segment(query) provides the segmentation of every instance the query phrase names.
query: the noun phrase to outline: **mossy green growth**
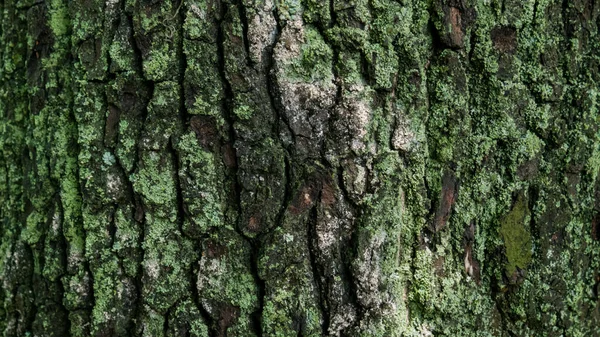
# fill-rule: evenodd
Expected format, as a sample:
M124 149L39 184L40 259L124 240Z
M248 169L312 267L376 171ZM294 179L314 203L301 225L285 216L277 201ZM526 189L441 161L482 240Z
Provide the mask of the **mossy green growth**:
M297 14L302 11L302 6L299 0L277 0L275 4L280 16L280 19L287 20L291 20L295 18Z
M414 263L415 271L411 288L410 299L419 302L427 309L432 309L434 304L433 301L435 293L435 276L433 272L433 253L428 249L422 249L417 251Z
M127 72L133 72L135 57L134 49L129 39L130 30L132 29L122 24L118 29L108 51L111 61L111 71L120 71L124 70Z
M191 39L212 39L212 29L214 28L214 24L212 20L212 10L205 1L199 1L191 5L186 12L183 27L185 33L184 37Z
M532 260L532 246L531 235L525 227L526 220L530 217L530 212L527 206L526 200L524 196L520 195L511 210L501 221L500 233L504 242L506 250L506 256L508 261L505 267L509 277L515 273L517 268L525 269Z
M189 269L193 261L198 258L193 246L193 242L183 237L177 228L178 224L168 219L153 216L149 211L145 216L147 226L145 240L142 246L144 250L144 260L142 264L144 273L142 293L146 304L163 314L180 299L184 298L190 286Z
M252 336L250 316L259 308L259 290L252 273L251 266L251 246L244 240L242 236L231 230L224 229L219 231L203 242L203 250L199 265L197 284L199 296L210 304L209 313L214 316L220 311L215 309L221 307L239 308L239 315L236 321L228 329L228 334L239 336Z
M186 57L185 81L186 83L186 101L188 113L198 115L211 115L218 118L220 124L224 124L221 115L222 115L220 102L224 97L224 91L217 65L218 63L218 49L216 44L195 40L189 40L185 39L183 42L184 53ZM189 97L193 94L193 98Z
M252 116L253 110L250 106L244 105L238 105L240 106L236 106L234 110L234 114L239 118L243 120L247 120L251 118Z
M320 22L326 24L331 20L330 10L329 3L325 1L317 0L303 0L303 6L305 10L303 14L303 18L305 22L312 23Z
M26 227L22 230L21 235L21 239L31 245L36 244L41 238L43 234L39 228L41 224L47 222L47 216L39 212L34 210L26 219Z
M304 43L301 48L301 56L290 65L290 72L292 76L298 77L309 82L332 80L333 76L332 67L333 51L315 27L307 26L305 32Z
M209 230L210 227L219 227L225 225L224 218L225 205L221 191L223 191L222 183L223 177L216 173L223 169L213 154L201 148L194 133L189 132L181 136L176 144L176 148L179 154L179 162L180 168L178 173L182 191L182 195L184 204L190 217L186 219L183 228L184 232L189 235L203 233Z
M49 24L52 31L55 36L61 36L66 34L70 25L70 21L68 15L68 11L67 7L63 4L61 0L52 0L50 4L50 17Z
M143 159L145 165L140 168L136 173L130 176L134 189L143 196L146 204L158 206L162 205L168 208L176 205L176 194L175 183L173 175L173 170L171 166L165 166L163 162L165 158L154 152L149 152L144 154ZM170 211L167 214L172 215L175 213Z
M393 85L393 79L398 67L398 58L392 45L372 44L368 46L366 53L366 60L372 65L376 84L377 87L390 90Z
M209 329L196 305L192 300L188 298L177 305L177 309L169 316L169 328L166 335L167 337L184 335L192 337L209 337Z

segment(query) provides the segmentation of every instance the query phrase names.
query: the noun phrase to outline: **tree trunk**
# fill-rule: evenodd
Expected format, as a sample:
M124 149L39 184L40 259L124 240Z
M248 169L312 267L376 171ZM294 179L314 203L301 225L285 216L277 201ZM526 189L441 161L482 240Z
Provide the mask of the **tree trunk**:
M0 49L0 205L0 330L6 336L600 336L600 130L599 95L600 5L593 1L518 0L163 0L1 0Z

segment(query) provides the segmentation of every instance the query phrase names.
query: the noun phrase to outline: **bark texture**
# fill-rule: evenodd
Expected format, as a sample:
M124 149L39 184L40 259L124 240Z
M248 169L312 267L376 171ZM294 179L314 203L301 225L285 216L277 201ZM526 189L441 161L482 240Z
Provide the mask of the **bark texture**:
M599 96L600 5L592 0L62 0L1 0L0 5L0 330L6 336L600 336L600 129Z

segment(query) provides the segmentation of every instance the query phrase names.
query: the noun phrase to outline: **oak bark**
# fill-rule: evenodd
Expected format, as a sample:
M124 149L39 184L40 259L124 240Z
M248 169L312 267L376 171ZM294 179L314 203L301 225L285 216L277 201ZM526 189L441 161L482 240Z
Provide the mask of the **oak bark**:
M600 5L592 0L397 0L1 0L0 23L0 331L6 336L600 336L600 132L599 95Z

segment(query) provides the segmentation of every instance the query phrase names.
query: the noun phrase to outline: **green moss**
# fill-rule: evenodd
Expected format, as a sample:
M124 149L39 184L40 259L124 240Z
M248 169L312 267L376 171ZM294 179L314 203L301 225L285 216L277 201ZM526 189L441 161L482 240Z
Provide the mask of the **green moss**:
M337 69L339 76L343 77L345 81L348 85L362 84L363 80L361 72L361 57L360 53L356 52L352 53L348 52L342 52L339 56L339 62L335 65Z
M199 39L211 39L215 38L211 34L213 26L212 19L208 4L206 1L197 1L189 7L185 15L185 19L183 24L183 28L185 32L185 38L194 40Z
M42 214L36 211L34 211L27 217L25 229L21 233L21 239L30 244L31 245L36 244L41 238L44 232L40 228L43 224L47 223L47 217Z
M223 194L223 184L224 177L218 173L222 171L223 167L212 153L202 149L194 133L190 132L181 136L178 141L176 147L179 154L179 180L182 191L182 195L189 217L186 217L183 230L188 236L197 237L209 231L210 227L219 227L226 226L233 230L232 224L224 222L224 214L226 206Z
M234 110L234 114L239 118L243 120L247 120L251 118L253 114L253 112L252 108L246 105L238 105Z
M316 300L313 296L313 290L305 276L305 266L292 265L287 268L286 273L280 279L269 282L269 288L274 290L267 295L263 308L262 315L262 325L263 333L268 336L279 336L284 337L301 335L318 337L322 335L321 326L321 313L317 304ZM302 324L297 325L298 320ZM295 308L290 310L286 308Z
M95 268L93 288L95 303L92 313L92 332L97 332L110 323L115 320L115 316L120 315L117 311L117 302L116 298L123 285L116 277L118 270L118 260L111 258L104 258L99 268Z
M222 121L221 113L221 101L224 97L223 84L221 80L218 68L218 54L216 44L193 40L185 40L184 41L184 52L186 56L187 66L185 71L186 93L186 106L190 114L218 116Z
M141 336L164 336L164 329L166 318L161 314L151 308L147 305L144 305L142 311L140 320L144 323L139 326Z
M110 69L112 71L120 71L133 72L135 64L135 57L134 48L131 43L130 36L132 27L125 25L123 21L118 28L108 50L108 54L110 57L111 62Z
M365 50L367 61L371 64L374 69L375 85L376 88L391 89L393 84L394 77L397 71L398 65L398 58L392 45L370 44Z
M283 20L293 20L297 15L301 13L303 9L301 4L301 0L276 0L275 5L279 14L280 18Z
M177 305L176 309L171 312L168 318L169 322L168 324L169 328L165 337L174 337L183 335L187 335L191 337L209 337L209 329L196 305L191 299L185 299Z
M203 252L200 260L197 284L199 296L210 303L211 314L218 317L218 310L225 310L229 307L239 309L238 319L228 328L228 333L234 333L241 336L251 336L251 316L259 307L259 291L251 269L252 248L240 235L231 230L221 229L203 242Z
M432 310L434 305L433 301L435 294L435 278L433 264L433 253L427 249L422 249L417 251L414 262L415 270L413 277L413 282L411 285L411 295L410 299L419 303L429 310Z
M326 81L331 81L333 77L332 64L333 52L331 48L325 41L317 29L311 26L306 26L304 33L304 42L301 47L301 55L299 59L294 61L290 66L289 70L291 75L302 79L307 82Z
M313 24L319 23L324 24L328 24L331 18L330 8L329 3L323 1L315 0L303 0L302 2L304 9L303 17L305 22Z
M532 248L531 235L525 226L530 214L529 210L527 206L525 197L520 194L511 210L501 221L500 233L503 239L506 250L506 256L508 260L506 267L507 274L510 278L515 272L517 268L524 270L528 266L532 259Z
M120 141L116 150L116 154L122 164L128 173L132 170L133 166L133 158L135 154L136 144L135 132L132 132L130 124L127 120L123 119L124 120L120 120L118 128L119 128Z
M145 202L156 207L161 207L161 211L167 213L174 221L174 211L168 208L176 205L176 194L175 183L173 173L174 168L160 164L166 159L158 153L154 152L147 152L143 159L145 165L130 177L133 184L134 189L144 197Z
M134 277L138 274L140 267L139 263L141 256L141 252L139 239L141 235L139 225L133 220L131 212L128 208L123 208L119 207L115 215L115 224L116 230L112 250L123 260L123 270L129 277Z
M171 220L153 216L147 213L146 218L147 227L145 240L142 246L145 252L143 264L144 278L144 284L142 291L145 303L155 310L163 314L180 299L187 295L190 285L189 270L192 262L198 258L191 241L183 238L177 227L177 223Z
M172 69L177 63L174 52L171 48L168 43L158 43L153 45L148 57L143 64L143 69L147 78L156 81L164 80Z
M68 9L65 4L63 4L62 0L52 0L50 4L50 16L49 25L51 29L55 36L61 36L67 34L70 24L70 20L68 14Z

